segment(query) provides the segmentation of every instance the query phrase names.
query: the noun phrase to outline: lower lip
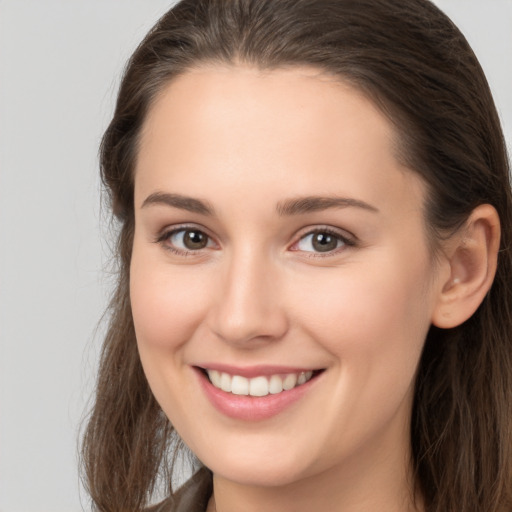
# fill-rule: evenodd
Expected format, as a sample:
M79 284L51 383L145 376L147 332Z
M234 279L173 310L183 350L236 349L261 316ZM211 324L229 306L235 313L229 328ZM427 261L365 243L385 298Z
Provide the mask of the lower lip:
M271 394L261 397L257 397L242 395L237 395L223 391L213 386L205 374L200 369L194 368L199 377L200 383L208 398L214 407L224 415L235 419L247 421L259 421L271 418L279 414L296 402L306 394L316 382L320 376L315 376L306 383L292 389L276 394Z

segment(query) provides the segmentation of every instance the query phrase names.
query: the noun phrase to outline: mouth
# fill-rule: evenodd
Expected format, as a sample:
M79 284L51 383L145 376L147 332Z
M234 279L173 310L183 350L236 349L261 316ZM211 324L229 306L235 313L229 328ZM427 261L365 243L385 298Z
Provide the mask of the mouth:
M262 397L269 395L277 395L301 386L305 384L323 372L325 370L306 370L297 372L279 373L268 375L261 375L250 378L214 369L204 368L199 368L213 386L221 391L235 395L243 396Z
M217 411L225 416L238 420L253 422L267 420L282 413L294 404L298 403L313 390L326 369L294 368L278 366L258 366L239 368L221 364L206 365L193 367L199 378L199 383L206 396Z

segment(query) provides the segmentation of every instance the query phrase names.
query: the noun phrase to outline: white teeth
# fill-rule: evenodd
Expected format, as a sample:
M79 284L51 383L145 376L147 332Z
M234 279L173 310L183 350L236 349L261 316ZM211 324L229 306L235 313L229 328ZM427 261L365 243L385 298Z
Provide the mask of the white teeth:
M226 392L231 392L231 384L232 380L230 375L225 373L221 373L220 380L220 389L221 389Z
M208 372L209 376L210 379L216 388L221 388L221 379L220 372L219 372L216 370L211 370Z
M240 395L260 397L270 394L277 394L292 389L297 386L304 384L312 378L313 371L301 372L298 374L294 373L279 375L273 375L268 377L260 376L250 379L237 375L233 375L215 370L206 370L212 384L216 387L226 392L230 392L236 395Z
M236 375L231 378L231 393L238 395L249 395L249 381L247 378L240 376Z
M297 374L287 374L283 381L283 389L285 390L289 390L294 388L297 383L297 378L298 380Z
M265 396L269 394L269 384L267 378L263 377L257 377L250 380L250 385L249 394L252 396Z
M301 372L297 380L297 385L301 385L311 379L313 371L308 371L306 372Z
M271 394L275 394L279 393L283 391L283 383L282 378L277 375L273 375L270 379L269 386L269 391Z

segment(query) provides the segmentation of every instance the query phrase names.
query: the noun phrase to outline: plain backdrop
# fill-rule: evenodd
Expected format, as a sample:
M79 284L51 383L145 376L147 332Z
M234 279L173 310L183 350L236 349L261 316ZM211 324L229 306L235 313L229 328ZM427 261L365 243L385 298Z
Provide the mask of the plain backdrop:
M120 74L127 58L148 29L173 2L155 0L0 0L0 512L76 512L89 509L87 498L80 490L76 457L80 424L93 382L102 329L95 330L106 304L110 283L108 269L110 250L105 214L101 215L97 155L98 143L112 112ZM512 0L438 0L438 4L452 17L469 39L487 74L505 129L508 142L512 147Z

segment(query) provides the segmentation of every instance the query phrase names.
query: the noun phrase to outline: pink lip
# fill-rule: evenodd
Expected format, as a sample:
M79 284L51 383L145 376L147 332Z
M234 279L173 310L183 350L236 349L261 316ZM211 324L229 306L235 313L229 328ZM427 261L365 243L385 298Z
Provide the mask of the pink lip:
M207 377L197 366L194 370L199 379L200 384L210 402L221 413L231 418L247 421L261 421L270 418L279 414L296 402L308 392L315 384L318 378L313 378L304 384L287 391L277 394L270 394L263 397L257 397L237 395L223 391L213 386ZM296 373L288 368L283 371L283 368L273 367L272 374L281 373ZM224 365L224 370L218 370L235 375L247 376L241 372L238 367L234 373L229 372ZM271 374L260 372L252 375L258 376ZM216 369L219 367L215 365L217 367L207 366L211 369ZM251 372L255 368L250 368Z

